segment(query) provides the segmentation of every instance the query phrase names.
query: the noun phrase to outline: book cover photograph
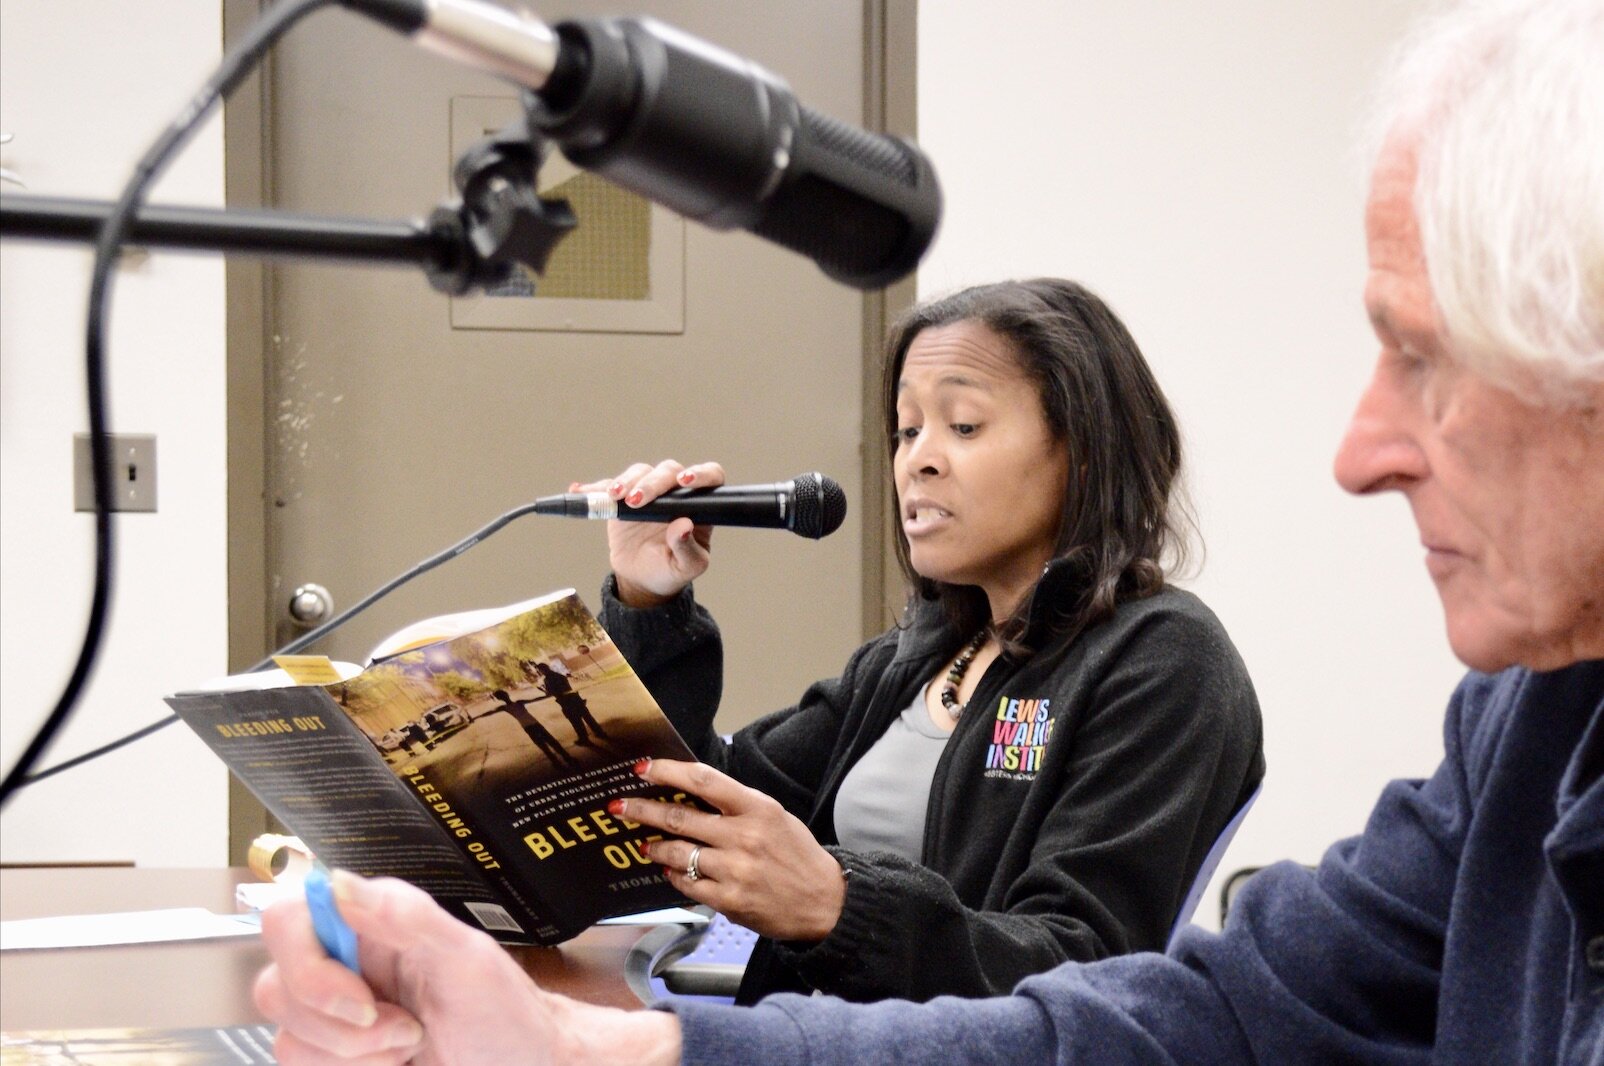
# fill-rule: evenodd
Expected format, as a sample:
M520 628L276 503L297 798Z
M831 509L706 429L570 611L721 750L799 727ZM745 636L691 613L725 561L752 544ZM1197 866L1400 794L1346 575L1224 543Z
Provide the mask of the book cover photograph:
M657 832L607 813L608 801L627 794L691 803L682 793L642 782L632 769L640 758L693 758L630 666L576 594L569 590L507 608L436 619L409 627L381 643L367 669L320 661L339 678L323 684L299 684L282 670L234 677L167 701L279 819L305 841L322 862L367 875L400 876L429 892L453 913L508 942L556 943L601 919L683 903L642 847Z

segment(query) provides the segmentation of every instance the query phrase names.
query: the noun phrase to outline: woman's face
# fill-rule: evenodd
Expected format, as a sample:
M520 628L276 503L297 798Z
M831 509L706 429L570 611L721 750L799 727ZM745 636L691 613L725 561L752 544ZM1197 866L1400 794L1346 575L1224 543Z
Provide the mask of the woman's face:
M980 586L988 597L994 619L1006 616L1040 575L1053 552L1063 508L1069 461L1064 442L1055 439L1043 414L1037 386L1025 376L1008 341L977 321L965 321L921 331L909 345L896 388L897 435L893 469L902 525L914 570L926 578L951 584Z

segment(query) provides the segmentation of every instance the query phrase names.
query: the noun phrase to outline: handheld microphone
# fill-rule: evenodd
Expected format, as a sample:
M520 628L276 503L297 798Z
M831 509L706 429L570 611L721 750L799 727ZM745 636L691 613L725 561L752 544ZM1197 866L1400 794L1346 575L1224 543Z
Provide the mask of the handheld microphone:
M843 522L847 507L846 496L838 482L814 471L780 483L740 486L726 486L703 489L675 489L639 507L622 506L604 492L572 493L544 497L534 501L534 514L567 517L665 523L684 516L701 525L786 529L815 540L834 532Z
M554 141L572 163L715 229L741 228L812 259L831 278L862 289L883 287L912 271L931 242L941 213L941 194L933 168L920 149L901 139L868 132L802 107L782 80L753 63L649 18L574 20L550 27L531 16L477 0L339 0L344 5L410 36L423 46L521 85L530 129Z

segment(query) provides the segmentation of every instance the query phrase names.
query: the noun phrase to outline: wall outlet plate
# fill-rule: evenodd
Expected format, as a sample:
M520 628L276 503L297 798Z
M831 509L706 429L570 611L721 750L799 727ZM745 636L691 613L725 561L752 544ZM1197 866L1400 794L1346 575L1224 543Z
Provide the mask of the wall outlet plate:
M157 511L156 480L156 437L149 434L111 434L112 511L153 512ZM74 434L74 487L75 511L92 513L95 509L89 433Z

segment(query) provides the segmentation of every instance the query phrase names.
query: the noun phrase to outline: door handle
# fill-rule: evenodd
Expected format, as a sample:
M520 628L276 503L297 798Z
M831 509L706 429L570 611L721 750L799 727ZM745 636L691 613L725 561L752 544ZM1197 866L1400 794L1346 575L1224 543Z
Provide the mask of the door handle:
M288 606L289 617L293 624L302 629L310 629L325 622L333 615L334 603L332 595L324 586L314 583L306 583L297 587L292 594Z

